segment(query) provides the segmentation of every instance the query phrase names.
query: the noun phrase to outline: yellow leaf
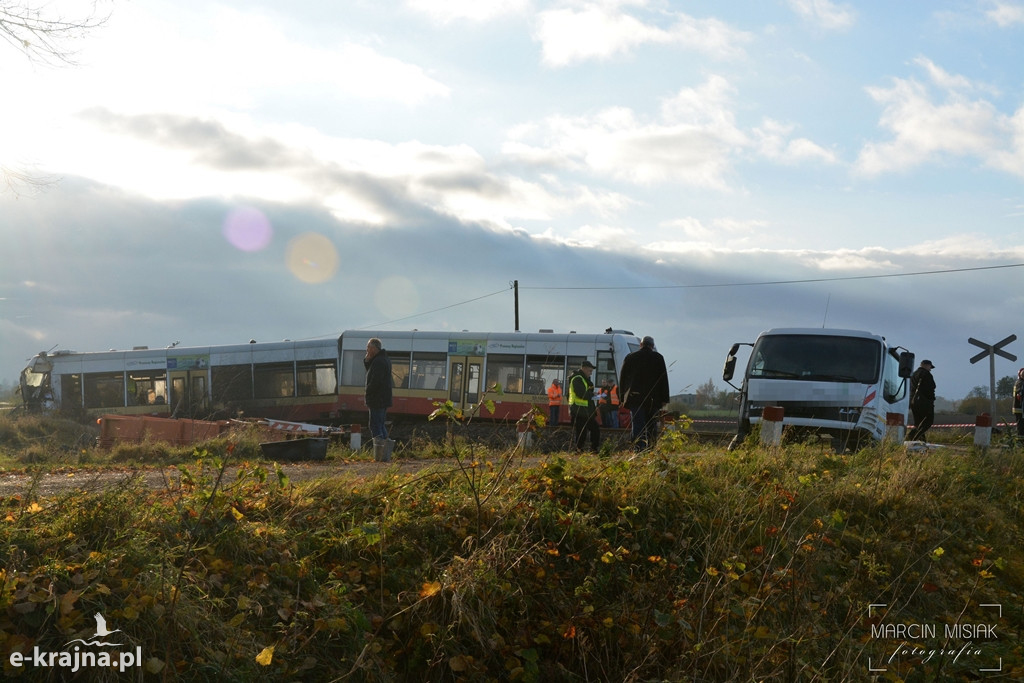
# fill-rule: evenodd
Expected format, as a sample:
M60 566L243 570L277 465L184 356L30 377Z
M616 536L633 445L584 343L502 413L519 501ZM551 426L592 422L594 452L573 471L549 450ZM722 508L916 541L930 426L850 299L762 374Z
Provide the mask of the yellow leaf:
M452 671L459 672L465 671L468 668L466 658L460 655L451 657L449 661L449 665Z
M164 666L164 662L158 658L154 656L147 659L145 664L145 668L147 672L154 674L158 673L162 670Z
M237 510L237 508L231 505L230 510L233 517L236 521L241 521L245 516L244 514Z
M273 645L264 648L256 657L255 661L262 666L268 666L271 664L275 647Z
M34 502L27 508L27 512L32 513L37 513L42 511L44 509L36 502Z
M437 594L441 589L441 583L434 581L436 582L427 582L423 583L420 593L420 598L427 598Z

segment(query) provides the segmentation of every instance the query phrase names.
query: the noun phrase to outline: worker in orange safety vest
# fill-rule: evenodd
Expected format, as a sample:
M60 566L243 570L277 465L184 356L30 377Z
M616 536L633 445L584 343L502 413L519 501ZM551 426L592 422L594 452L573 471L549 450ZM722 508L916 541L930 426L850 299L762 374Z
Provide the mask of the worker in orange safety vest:
M563 396L560 380L555 377L547 390L549 401L549 425L554 426L558 425L560 421L560 407Z
M613 428L619 428L619 418L618 413L620 405L617 386L613 380L608 379L603 382L599 407L603 426Z

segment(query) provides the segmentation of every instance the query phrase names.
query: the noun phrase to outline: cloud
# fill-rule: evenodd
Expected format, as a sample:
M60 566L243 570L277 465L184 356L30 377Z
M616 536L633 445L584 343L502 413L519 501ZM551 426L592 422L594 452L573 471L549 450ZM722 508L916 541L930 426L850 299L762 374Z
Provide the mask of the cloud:
M676 45L719 58L732 58L743 54L740 45L750 40L750 35L716 19L698 19L679 12L664 12L648 22L622 9L627 4L637 13L646 6L645 2L626 3L622 2L581 2L572 7L543 11L538 16L534 39L541 43L544 64L553 67L563 67L591 60L603 61L630 53L633 49L646 44Z
M786 124L767 118L760 127L754 129L753 134L757 140L756 148L760 155L771 160L787 165L792 165L815 161L833 165L838 162L836 154L805 138L790 139L790 135L796 127L791 124Z
M502 150L508 155L535 164L547 164L554 168L586 171L596 175L641 185L668 182L723 191L728 191L735 161L748 152L785 164L812 162L834 163L836 159L833 153L805 138L791 139L793 126L773 121L749 132L740 128L733 113L735 89L723 76L712 76L695 88L685 88L663 101L657 118L646 120L634 110L623 107L606 108L590 116L554 116L537 123L521 125L511 130Z
M840 30L850 28L856 21L856 12L848 6L834 3L829 0L789 0L790 7L803 18L816 24L825 29L832 30Z
M1024 6L1019 3L997 1L993 3L993 7L985 13L986 17L998 25L1003 28L1012 27L1020 24L1024 24Z
M888 142L871 142L862 147L855 168L864 175L877 175L885 172L902 171L924 164L944 159L975 158L983 165L1024 177L1024 106L1010 116L1002 114L992 102L972 94L976 91L990 90L963 77L949 74L926 59L920 58L914 62L925 70L929 82L923 83L914 79L895 79L891 88L869 87L868 94L884 108L879 124L893 135Z
M427 16L436 24L445 25L459 21L466 21L474 23L485 23L510 15L521 14L530 6L530 0L406 0L406 5L411 9Z
M101 101L117 111L182 111L200 102L207 107L251 111L264 104L279 103L285 92L290 97L306 98L325 93L337 100L378 101L413 106L450 96L450 88L421 66L393 55L400 50L345 25L332 32L326 41L320 31L312 31L286 13L257 8L235 9L219 4L154 4L136 7L129 3L115 11L101 38L89 45L87 66L67 77L60 95L68 101Z
M965 338L1004 338L1007 306L1023 305L1010 284L1019 282L1019 269L853 280L835 279L1024 262L1024 247L1007 248L985 235L960 235L895 250L881 246L835 250L777 250L754 239L743 249L721 244L757 235L761 223L729 220L706 223L691 217L672 224L680 233L677 250L667 244L645 249L628 244L638 230L594 222L576 235L578 244L511 231L497 231L422 208L415 223L371 227L341 220L320 206L249 201L274 228L270 242L257 252L239 249L221 235L221 224L239 204L217 199L159 202L70 177L38 199L0 195L5 230L0 231L0 378L13 379L29 355L54 345L85 351L146 345L159 348L175 340L194 345L326 337L351 328L383 325L389 328L511 330L512 293L422 314L502 289L513 279L520 280L521 329L598 330L611 326L654 335L662 352L676 362L671 378L674 392L717 375L730 343L751 340L763 328L785 326L820 326L827 307L828 326L873 330L944 365L942 395L961 396L979 380L968 374ZM289 245L302 235L318 235L337 254L337 269L313 279L289 268ZM654 289L558 289L568 286ZM820 282L768 285L756 283L811 280ZM995 288L1012 298L987 296ZM683 248L700 239L702 248Z

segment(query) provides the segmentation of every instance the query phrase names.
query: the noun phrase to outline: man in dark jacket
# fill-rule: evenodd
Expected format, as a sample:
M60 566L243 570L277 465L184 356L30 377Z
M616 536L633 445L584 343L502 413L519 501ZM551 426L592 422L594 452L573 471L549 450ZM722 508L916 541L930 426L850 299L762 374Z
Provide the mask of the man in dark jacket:
M907 441L925 441L927 431L934 421L934 407L936 396L936 384L930 371L935 367L930 360L923 360L917 370L912 374L910 382L910 406L914 419L914 427L907 435Z
M366 370L365 383L365 402L369 411L369 426L371 437L384 439L388 436L386 428L386 409L392 405L392 371L390 362L379 338L371 338L367 344L364 360L364 366Z
M631 411L632 437L637 451L642 451L654 446L658 431L657 413L669 402L669 385L666 366L663 356L655 350L653 337L645 336L642 340L640 349L626 356L623 363L619 385L623 398L623 405Z

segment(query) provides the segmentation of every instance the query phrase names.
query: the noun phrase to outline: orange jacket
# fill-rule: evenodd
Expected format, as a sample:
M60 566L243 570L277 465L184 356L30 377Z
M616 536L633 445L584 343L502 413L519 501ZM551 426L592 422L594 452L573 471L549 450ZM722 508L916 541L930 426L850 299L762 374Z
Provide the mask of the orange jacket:
M563 394L561 387L552 383L547 390L549 401L549 405L560 405L562 400Z

